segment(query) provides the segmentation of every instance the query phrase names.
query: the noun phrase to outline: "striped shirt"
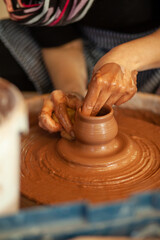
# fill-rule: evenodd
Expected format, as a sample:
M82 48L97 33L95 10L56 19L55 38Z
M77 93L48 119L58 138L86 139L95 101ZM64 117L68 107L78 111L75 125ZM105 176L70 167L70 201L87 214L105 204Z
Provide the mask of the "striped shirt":
M28 25L50 26L61 25L65 25L79 20L85 16L92 4L94 0L4 0L5 3L8 11L12 20Z

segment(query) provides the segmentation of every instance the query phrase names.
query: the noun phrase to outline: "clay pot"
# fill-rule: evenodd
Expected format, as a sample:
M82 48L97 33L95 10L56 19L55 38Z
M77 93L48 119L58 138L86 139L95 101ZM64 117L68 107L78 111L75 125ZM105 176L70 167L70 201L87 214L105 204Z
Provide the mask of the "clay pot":
M76 113L75 121L74 126L75 137L76 137L75 141L69 141L63 138L58 141L57 146L57 151L61 158L66 160L66 161L78 164L85 166L95 166L106 165L106 160L107 156L112 156L115 152L114 146L116 146L116 150L119 149L119 141L116 136L118 132L118 126L113 114L113 109L108 106L97 116L84 116L81 112L80 108Z
M118 132L118 126L113 114L113 110L111 107L107 106L108 107L104 108L98 116L85 116L81 113L81 109L78 110L76 116L74 127L75 134L77 141L78 141L85 144L94 145L105 144L115 138Z

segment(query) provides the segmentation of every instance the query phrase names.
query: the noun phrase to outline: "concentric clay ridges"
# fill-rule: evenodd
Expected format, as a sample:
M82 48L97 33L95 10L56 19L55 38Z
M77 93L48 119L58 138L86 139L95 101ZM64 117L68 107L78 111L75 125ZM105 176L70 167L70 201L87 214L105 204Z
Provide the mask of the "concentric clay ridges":
M144 121L123 116L121 112L116 118L119 128L119 134L115 137L119 140L113 141L113 145L117 143L122 139L128 139L125 144L119 144L120 148L115 154L122 154L117 158L106 155L107 151L98 158L91 157L87 154L86 161L80 165L81 155L79 151L76 156L79 156L79 160L67 159L67 150L65 153L65 140L60 139L58 135L52 135L45 132L36 126L32 126L31 130L29 135L23 138L22 143L22 165L21 190L23 194L29 198L41 203L54 203L86 199L92 202L97 202L110 201L120 199L127 197L131 194L151 189L156 189L160 187L160 128L157 126ZM72 151L71 155L73 159L73 153L79 150L75 150L75 147L72 148L73 141L70 146ZM100 164L96 162L106 158L106 167L102 160ZM91 162L95 160L95 164L89 166L87 162ZM128 141L129 141L128 147L125 147ZM57 148L58 144L60 148Z

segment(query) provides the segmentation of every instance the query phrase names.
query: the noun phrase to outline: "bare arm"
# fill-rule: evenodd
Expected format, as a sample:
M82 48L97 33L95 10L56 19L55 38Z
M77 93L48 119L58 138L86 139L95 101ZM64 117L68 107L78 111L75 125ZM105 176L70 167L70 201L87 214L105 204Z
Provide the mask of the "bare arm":
M89 87L88 92L83 105L82 112L86 115L96 115L104 104L114 105L112 104L119 105L129 100L136 92L136 77L138 72L141 71L160 67L160 30L157 31L147 36L125 43L120 45L116 47L111 50L100 59L97 63L94 68L93 75Z
M75 40L62 46L54 48L43 49L42 51L45 63L53 83L55 89L59 89L65 92L75 92L83 96L84 96L86 91L87 73L85 61L83 53L83 47L82 42L79 38L79 40Z
M95 66L94 70L96 71L103 65L109 62L114 62L120 65L121 66L126 68L131 71L134 70L141 71L160 67L160 29L158 29L158 30L151 34L146 36L120 45L114 48L100 59Z

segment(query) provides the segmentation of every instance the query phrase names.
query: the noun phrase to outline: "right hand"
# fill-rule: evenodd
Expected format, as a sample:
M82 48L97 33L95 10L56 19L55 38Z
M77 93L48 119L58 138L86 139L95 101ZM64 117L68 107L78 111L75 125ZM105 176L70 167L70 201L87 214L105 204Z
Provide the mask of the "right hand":
M39 126L45 130L46 130L51 133L56 132L61 132L64 137L65 135L68 139L67 135L71 136L71 138L74 138L73 126L69 115L67 110L68 108L76 110L78 108L82 105L82 98L79 94L75 93L67 93L67 94L60 90L56 90L51 93L51 94L49 98L45 100L39 117ZM53 118L53 113L55 114L56 118ZM58 121L56 121L57 118Z
M88 91L84 101L82 109L82 113L89 116L90 115L94 116L99 112L101 108L107 104L108 105L112 106L113 104L115 105L119 105L129 100L136 92L137 91L136 82L137 71L128 71L130 70L124 68L122 72L122 70L121 66L115 63L107 63L98 68L93 75L93 76L88 87Z

